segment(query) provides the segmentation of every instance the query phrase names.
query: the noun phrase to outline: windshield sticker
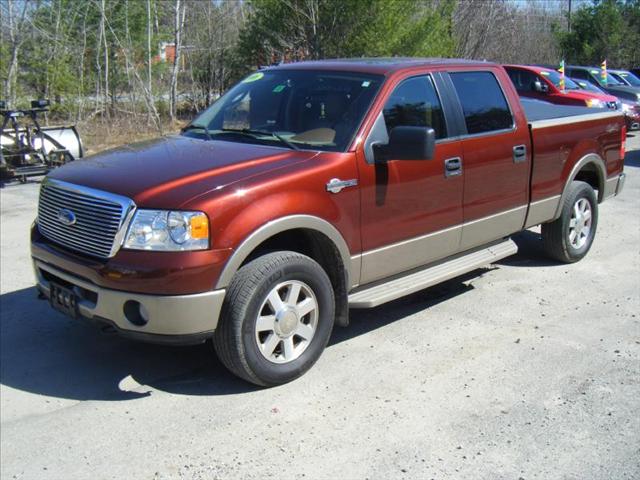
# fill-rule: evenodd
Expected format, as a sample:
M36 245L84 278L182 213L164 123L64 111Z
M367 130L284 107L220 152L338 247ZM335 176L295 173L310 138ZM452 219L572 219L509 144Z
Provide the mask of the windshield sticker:
M594 74L598 74L600 72L597 70L591 70L590 73Z
M551 73L544 71L542 71L540 72L539 73L544 76L549 76L550 74Z
M361 85L361 87L364 87L365 88L370 86L371 82L369 81L363 81Z
M275 93L279 93L283 91L286 87L286 85L284 85L280 84L282 85L278 85L271 91Z
M264 77L264 73L262 72L257 72L255 73L250 75L241 82L244 83L248 83L256 81L261 79Z

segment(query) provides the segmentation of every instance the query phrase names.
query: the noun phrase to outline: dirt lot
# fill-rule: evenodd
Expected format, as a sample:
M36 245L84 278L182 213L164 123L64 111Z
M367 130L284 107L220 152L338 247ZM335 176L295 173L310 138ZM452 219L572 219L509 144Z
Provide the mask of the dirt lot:
M601 205L597 238L587 259L571 266L550 263L541 255L536 235L527 231L516 238L522 253L464 277L373 310L352 313L352 326L334 331L333 340L318 364L303 378L286 386L265 390L253 388L226 373L208 346L173 348L134 343L62 317L36 298L28 252L28 228L35 215L38 183L8 186L1 190L1 479L139 479L199 478L358 479L636 479L640 478L640 134L628 141L627 184L622 196Z

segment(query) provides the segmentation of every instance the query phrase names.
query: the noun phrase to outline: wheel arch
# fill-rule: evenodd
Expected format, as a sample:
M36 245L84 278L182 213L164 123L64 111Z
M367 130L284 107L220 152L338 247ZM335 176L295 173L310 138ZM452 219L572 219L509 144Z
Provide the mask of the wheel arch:
M605 182L607 177L605 164L602 158L597 153L590 153L580 158L576 163L569 174L565 183L560 200L553 219L557 219L560 215L569 189L569 185L575 180L583 181L589 184L593 189L597 191L597 199L600 204L604 199Z
M328 222L318 217L307 215L293 215L270 221L253 232L237 247L225 266L216 285L217 289L228 287L235 273L246 263L262 253L277 250L290 250L307 255L317 261L326 272L333 284L336 301L336 324L345 326L348 322L348 291L358 280L360 271L358 262L352 259L346 242L338 230Z

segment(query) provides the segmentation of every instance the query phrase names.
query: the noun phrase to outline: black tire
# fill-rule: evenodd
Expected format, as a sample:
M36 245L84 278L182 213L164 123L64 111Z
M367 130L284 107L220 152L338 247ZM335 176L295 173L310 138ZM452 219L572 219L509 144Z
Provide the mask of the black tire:
M579 261L588 253L594 240L598 221L598 206L596 194L590 185L581 181L573 181L569 186L568 193L563 203L560 217L554 221L542 225L542 231L543 248L549 257L564 263L571 263ZM574 246L570 240L572 214L574 207L581 199L585 199L589 204L591 213L591 221L589 233L586 235L584 244L578 247Z
M282 251L263 255L251 261L239 269L228 288L217 329L214 336L214 347L221 362L234 374L247 381L260 386L274 386L289 382L299 377L315 364L327 345L334 324L335 308L333 288L327 275L320 265L310 258L296 252ZM314 293L317 306L317 315L315 333L300 356L286 363L273 363L262 354L256 338L256 322L268 295L279 285L288 281L303 282Z

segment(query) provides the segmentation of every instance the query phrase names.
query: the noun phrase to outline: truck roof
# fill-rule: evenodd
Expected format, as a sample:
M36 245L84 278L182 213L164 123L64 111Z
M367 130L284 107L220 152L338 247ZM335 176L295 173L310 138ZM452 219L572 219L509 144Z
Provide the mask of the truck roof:
M331 70L352 71L381 74L385 75L394 72L405 69L424 66L468 66L472 65L479 66L493 66L497 65L491 62L472 60L445 58L422 58L400 57L374 57L372 58L353 58L320 60L285 63L273 66L267 67L267 69L318 69Z

